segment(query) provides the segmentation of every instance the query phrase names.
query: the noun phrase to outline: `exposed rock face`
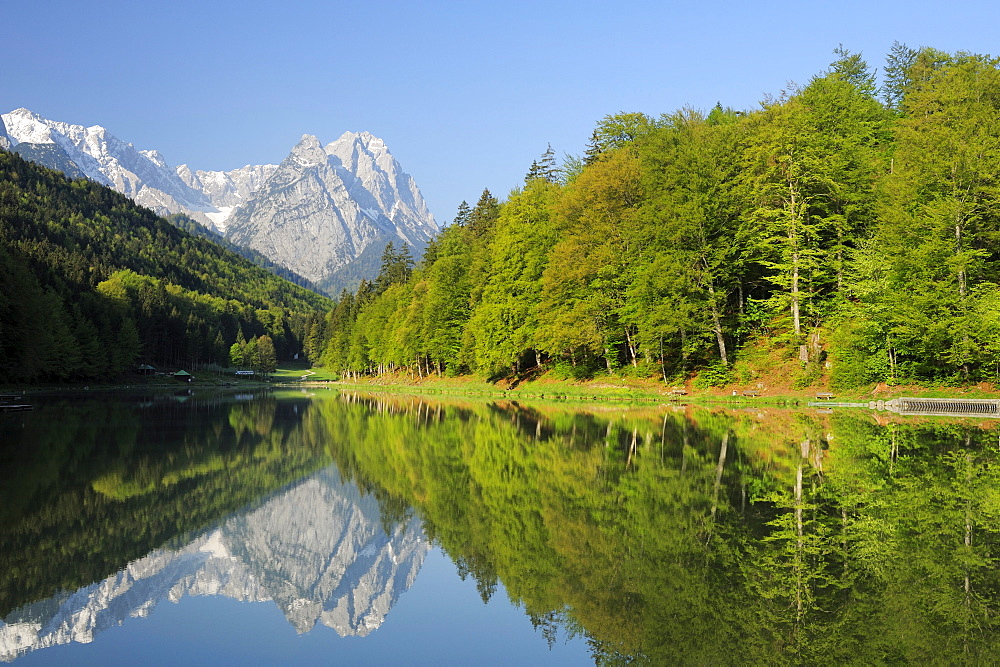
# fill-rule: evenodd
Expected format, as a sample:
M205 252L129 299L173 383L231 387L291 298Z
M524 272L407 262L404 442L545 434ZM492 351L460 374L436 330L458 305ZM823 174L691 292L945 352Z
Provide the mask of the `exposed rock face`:
M227 220L233 209L249 200L254 193L260 189L277 169L277 165L248 165L232 171L193 171L186 165L180 165L176 171L182 181L190 187L203 193L218 210L205 213L218 231L225 233Z
M427 243L437 230L436 224L428 225L433 219L413 179L403 171L382 140L366 132L358 133L347 132L326 147L327 154L344 169L353 174L357 181L348 189L355 201L364 202L369 196L376 202L380 210L393 224L397 238L413 246L421 246Z
M318 284L337 289L335 275L352 263L365 266L367 273L387 242L410 245L419 253L439 230L412 178L403 171L382 140L366 132L345 134L324 148L316 137L307 134L280 165L250 165L230 171L198 171L186 165L171 169L158 151L139 151L98 126L86 127L48 120L28 110L22 108L0 116L0 148L32 147L23 151L25 157L73 175L81 173L124 194L160 214L183 213L227 236L237 244L252 247L271 259Z
M421 251L438 229L411 177L405 174L380 140L367 133L347 133L324 148L315 136L305 135L252 200L234 211L228 223L227 234L234 242L251 247L319 284L323 284L339 268L357 259L371 247L383 248L386 242L406 243Z
M383 530L375 498L361 495L356 486L342 482L334 466L312 477L258 507L235 516L180 550L158 549L101 582L16 610L0 624L0 660L10 660L35 649L73 642L89 643L103 630L120 624L129 617L144 617L164 598L176 602L186 595L222 595L242 601L274 601L298 632L307 632L319 622L335 630L338 634L364 636L378 628L399 596L412 585L430 547L416 517L387 535Z
M138 151L133 145L122 141L100 126L86 127L48 120L26 109L21 108L2 116L8 135L14 144L56 144L88 178L111 187L160 214L183 212L203 222L209 222L203 213L217 210L204 194L186 185L157 151Z
M0 117L0 149L10 150L13 146L14 143L7 133L5 124L1 115Z

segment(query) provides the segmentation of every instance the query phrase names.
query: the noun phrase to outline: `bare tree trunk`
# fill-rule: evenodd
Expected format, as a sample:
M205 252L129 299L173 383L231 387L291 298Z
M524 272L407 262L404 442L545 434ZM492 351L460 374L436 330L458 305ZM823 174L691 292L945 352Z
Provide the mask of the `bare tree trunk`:
M716 517L718 502L718 498L721 487L721 483L726 459L730 434L727 430L722 439L717 467L714 486L713 501L711 509L711 516L713 523Z
M667 382L667 376L664 356L663 347L663 337L662 332L659 337L659 344L660 358L661 372L663 380L666 385Z
M630 466L637 449L637 429L633 429L631 441L628 455L626 464L626 468Z
M660 462L662 465L664 453L665 439L665 435L667 420L667 414L668 413L664 412L661 428L660 447Z
M887 339L887 350L890 366L890 380L894 385L896 381L896 357L895 352L890 340Z
M708 285L710 297L710 307L714 332L716 337L720 358L724 366L728 366L728 359L726 345L723 334L718 306L716 300L714 287L710 279Z
M686 335L685 329L682 325L680 328L681 348L681 368L682 374L686 374L687 360Z
M682 450L681 473L682 477L686 471L687 463L687 456L686 456L689 445L688 423L686 417L683 423L682 438Z
M636 350L628 325L624 329L627 343L630 354L631 360L633 367L637 367L637 359Z
M793 180L790 176L788 180L790 218L787 233L791 264L790 307L793 324L793 332L796 337L801 336L802 330L800 300L801 255L799 227L801 222L796 186ZM799 345L799 358L803 363L808 362L808 348L804 345Z
M965 527L964 543L967 552L971 554L973 529L972 522L972 509L970 500L966 500ZM964 579L965 604L968 608L971 603L971 580L968 568L966 568ZM972 474L972 455L966 452L966 483L967 487L971 484ZM966 447L969 447L971 443L971 436L966 435Z
M804 538L803 515L803 462L800 458L797 468L795 487L795 519L797 539L796 558L796 600L797 620L801 621L804 606L803 593L804 584L802 574L804 563Z
M710 311L712 319L712 329L715 334L721 360L724 366L728 366L728 359L726 346L721 325L721 320L714 285L714 279L710 271L707 259L702 255L701 262L705 272L705 277L709 294Z
M966 273L964 269L960 267L957 276L958 280L959 294L960 298L966 296L967 288L967 284ZM956 219L955 224L956 255L962 253L962 228L960 219Z

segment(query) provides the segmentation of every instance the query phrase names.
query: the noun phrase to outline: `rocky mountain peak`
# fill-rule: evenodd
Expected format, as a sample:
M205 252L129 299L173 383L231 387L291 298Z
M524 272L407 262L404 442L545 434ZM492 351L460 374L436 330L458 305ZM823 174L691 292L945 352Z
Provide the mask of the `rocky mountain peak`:
M317 137L309 134L304 134L297 145L291 151L287 159L295 161L301 167L312 167L327 163L327 155Z
M196 171L184 164L174 170L157 150L138 150L98 125L87 127L49 120L23 107L0 117L0 147L14 148L19 144L54 144L53 148L26 147L22 154L55 169L74 168L73 176L83 175L111 187L160 214L182 213L223 234L238 244L247 245L280 264L334 292L377 274L381 252L387 242L409 244L418 255L438 229L413 179L403 171L382 140L368 132L345 132L340 138L324 147L315 135L305 134L280 165L251 165L231 171Z
M141 150L140 153L161 168L169 168L162 154L156 150ZM129 144L130 148L133 144Z
M7 114L9 116L40 122L45 121L45 119L40 115L26 108L22 107L14 110Z
M2 116L0 116L0 149L10 150L13 146L13 142L9 136L6 130L6 126L3 120Z
M0 621L0 661L10 661L30 651L72 642L88 643L103 631L147 614L164 598L176 602L185 596L219 595L246 602L272 602L298 632L308 632L320 623L343 635L365 636L379 628L400 596L412 585L430 548L417 517L395 527L389 534L384 530L377 500L341 478L335 466L287 488L256 507L251 507L235 514L183 547L160 548L129 564L105 580L28 605Z

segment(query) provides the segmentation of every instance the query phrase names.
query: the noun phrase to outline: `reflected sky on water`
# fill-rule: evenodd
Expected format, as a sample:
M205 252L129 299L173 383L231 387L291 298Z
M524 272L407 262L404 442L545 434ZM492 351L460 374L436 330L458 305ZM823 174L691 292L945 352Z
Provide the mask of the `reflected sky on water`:
M164 395L36 398L36 410L0 419L0 607L2 656L20 663L393 663L397 664L687 662L706 664L797 662L974 662L996 654L1000 576L994 566L1000 547L1000 472L996 421L915 418L856 410L820 414L763 408L738 410L600 405L577 409L555 404L440 400L331 392L316 395Z

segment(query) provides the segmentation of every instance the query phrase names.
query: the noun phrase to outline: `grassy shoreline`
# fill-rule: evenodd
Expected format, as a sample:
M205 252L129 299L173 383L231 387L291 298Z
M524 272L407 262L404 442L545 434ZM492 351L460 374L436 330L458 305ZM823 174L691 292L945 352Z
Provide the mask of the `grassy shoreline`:
M761 405L795 407L804 407L822 392L832 393L835 402L865 402L890 399L903 396L953 398L1000 398L1000 388L990 382L964 386L874 385L838 392L821 385L800 388L791 386L776 375L748 383L733 383L718 387L698 388L690 381L682 385L665 386L659 378L600 376L584 381L555 379L550 373L519 381L503 380L494 383L472 376L446 377L428 376L418 378L405 374L374 376L356 380L343 380L321 368L311 369L303 362L284 363L268 378L242 379L227 373L194 371L194 382L185 382L167 378L129 377L117 382L104 383L6 386L0 388L0 394L33 394L53 392L206 389L326 387L330 389L442 397L476 397L486 399L564 401L586 403L595 402L685 404L729 406ZM757 393L748 397L745 392Z
M788 387L753 389L737 385L704 388L684 387L685 395L676 395L656 379L600 377L589 381L565 381L543 377L519 383L512 387L472 377L445 378L429 377L418 379L406 376L382 376L353 381L342 380L318 383L300 383L295 386L317 385L334 387L344 390L432 396L458 396L521 400L549 400L583 402L604 402L663 403L732 406L737 405L805 406L810 402L819 401L818 393L833 393L832 402L858 402L883 401L904 396L955 398L1000 398L1000 391L994 385L982 383L963 387L943 387L908 385L889 386L880 384L842 392L831 392L827 387L811 387L792 389ZM743 391L757 391L757 396L745 396Z

